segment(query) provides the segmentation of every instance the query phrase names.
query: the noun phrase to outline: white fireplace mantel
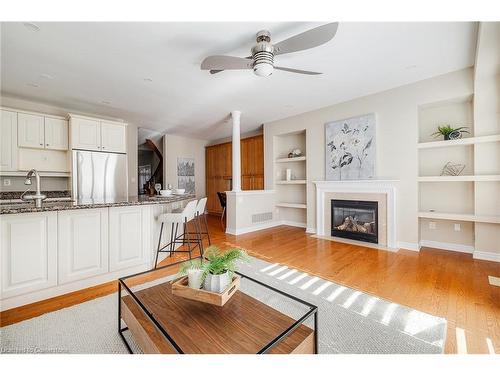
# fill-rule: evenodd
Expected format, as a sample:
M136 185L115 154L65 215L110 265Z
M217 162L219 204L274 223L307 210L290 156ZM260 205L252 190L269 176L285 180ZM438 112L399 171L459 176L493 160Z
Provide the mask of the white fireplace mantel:
M387 246L392 249L397 249L396 191L396 186L400 180L346 180L342 181L316 181L312 182L316 185L316 234L320 236L325 236L324 230L325 210L325 193L379 193L386 194L387 200Z

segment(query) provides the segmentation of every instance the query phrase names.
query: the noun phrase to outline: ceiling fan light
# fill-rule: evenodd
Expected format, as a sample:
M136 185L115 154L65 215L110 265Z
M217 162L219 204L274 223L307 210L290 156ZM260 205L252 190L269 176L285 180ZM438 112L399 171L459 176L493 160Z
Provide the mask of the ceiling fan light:
M265 77L271 75L273 72L274 68L272 64L266 63L259 63L254 65L253 70L256 75L261 77Z

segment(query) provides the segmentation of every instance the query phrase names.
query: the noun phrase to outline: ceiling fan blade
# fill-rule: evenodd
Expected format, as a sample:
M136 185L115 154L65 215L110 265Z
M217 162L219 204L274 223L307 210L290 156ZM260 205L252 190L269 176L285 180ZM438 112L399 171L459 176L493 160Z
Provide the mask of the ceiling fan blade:
M275 66L274 69L286 71L296 73L310 75L319 75L323 73L302 70L290 68L280 67Z
M289 38L274 45L274 55L277 55L295 52L308 49L319 46L333 39L338 29L338 21L320 26Z
M252 69L253 60L244 58L229 56L219 55L209 56L210 57L205 58L201 64L201 70L224 70L247 69Z
M225 71L223 70L210 70L210 72L209 70L210 74L215 74Z

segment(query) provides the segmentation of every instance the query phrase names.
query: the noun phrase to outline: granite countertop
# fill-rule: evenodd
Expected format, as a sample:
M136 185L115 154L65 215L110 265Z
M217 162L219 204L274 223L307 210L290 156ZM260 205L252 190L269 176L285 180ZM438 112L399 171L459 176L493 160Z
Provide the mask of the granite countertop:
M160 197L156 196L152 197L146 196L136 196L120 198L109 200L87 200L69 201L67 200L43 202L41 208L35 207L33 202L13 203L0 203L0 215L7 214L28 213L35 212L54 211L97 208L114 207L142 205L165 204L194 199L196 195L190 194L185 194L183 195L174 195L167 197Z

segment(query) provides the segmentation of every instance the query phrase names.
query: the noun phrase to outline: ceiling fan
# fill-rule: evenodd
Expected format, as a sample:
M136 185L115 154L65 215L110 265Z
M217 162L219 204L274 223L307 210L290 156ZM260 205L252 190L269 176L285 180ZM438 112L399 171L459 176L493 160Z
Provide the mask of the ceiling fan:
M216 55L205 58L201 64L201 70L209 70L211 74L218 73L225 70L241 70L252 69L257 76L265 77L271 75L275 69L295 73L310 75L317 75L322 73L283 67L274 65L274 57L280 55L304 50L319 46L328 42L335 36L338 26L338 22L323 25L301 33L275 44L271 44L271 33L267 30L261 30L256 35L256 43L251 50L252 55L245 58L221 55Z

